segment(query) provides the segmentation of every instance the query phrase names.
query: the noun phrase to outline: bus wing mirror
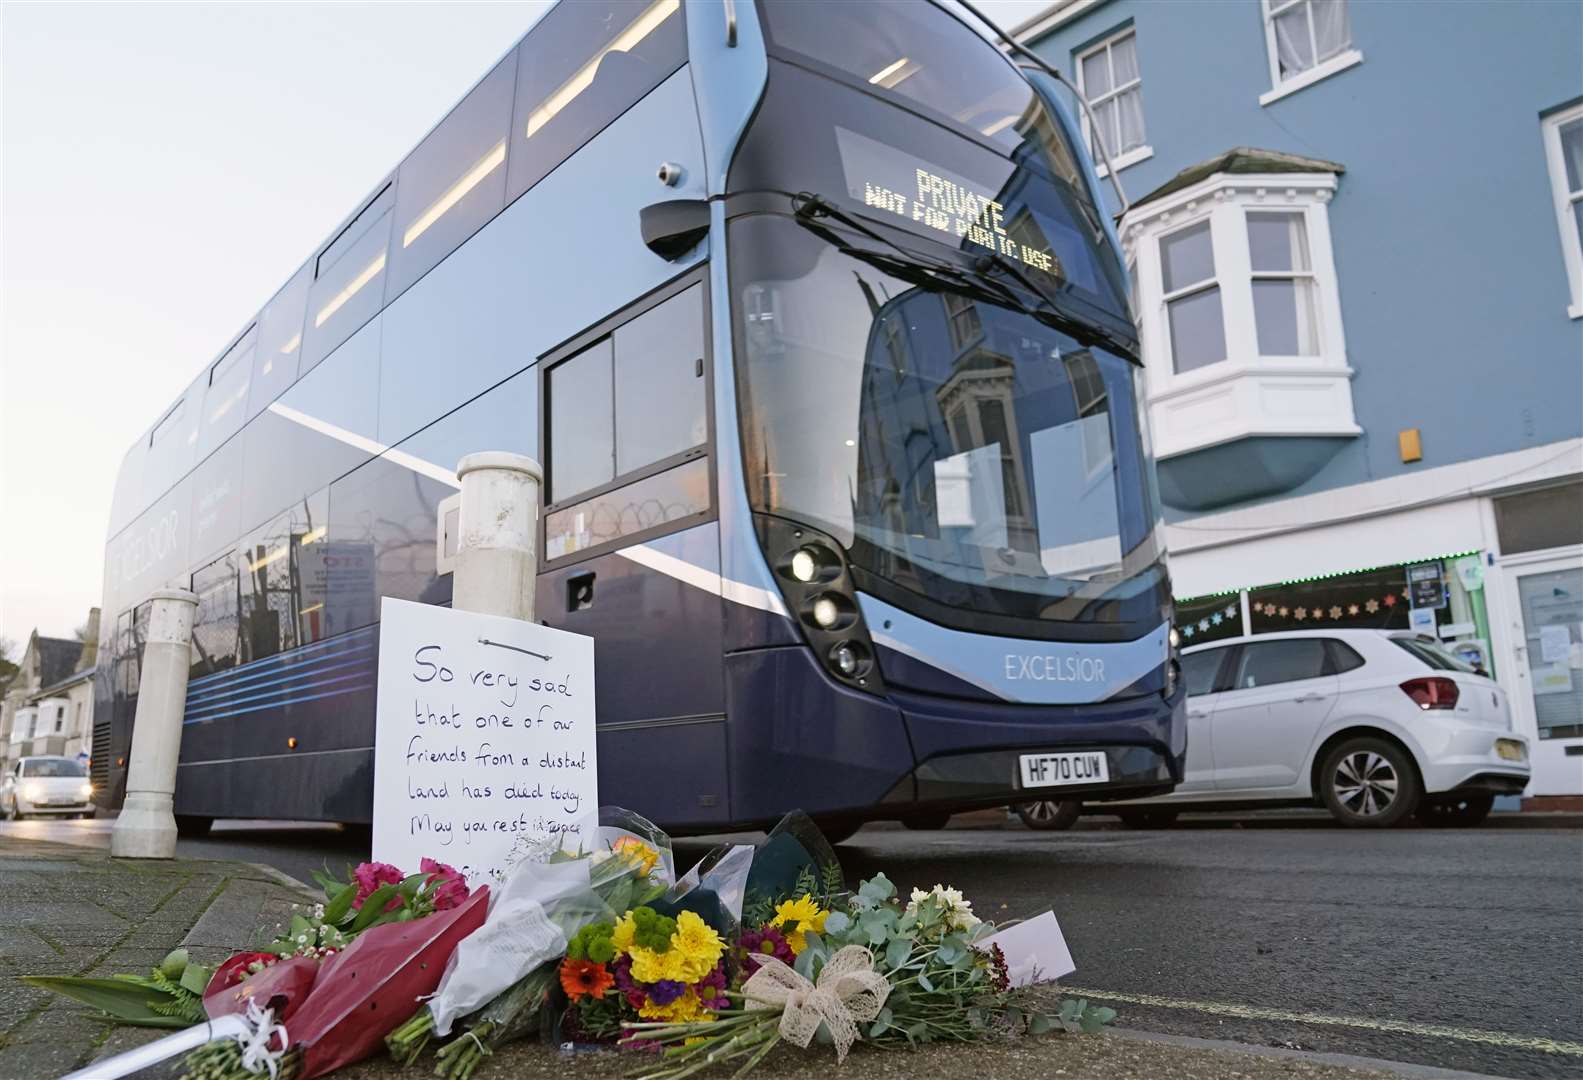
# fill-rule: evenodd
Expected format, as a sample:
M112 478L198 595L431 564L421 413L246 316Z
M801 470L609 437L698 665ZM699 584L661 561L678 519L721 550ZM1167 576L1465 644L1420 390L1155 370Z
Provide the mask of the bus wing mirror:
M652 252L669 261L673 261L697 245L708 233L710 222L710 212L707 200L697 199L674 199L648 205L640 209L640 223L643 241Z

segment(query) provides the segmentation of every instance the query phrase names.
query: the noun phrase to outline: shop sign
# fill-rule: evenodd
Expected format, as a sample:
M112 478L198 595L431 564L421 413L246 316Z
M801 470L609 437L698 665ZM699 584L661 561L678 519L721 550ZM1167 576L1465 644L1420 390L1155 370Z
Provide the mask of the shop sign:
M1411 607L1432 609L1445 607L1447 602L1440 563L1425 563L1408 566L1407 570L1410 592Z

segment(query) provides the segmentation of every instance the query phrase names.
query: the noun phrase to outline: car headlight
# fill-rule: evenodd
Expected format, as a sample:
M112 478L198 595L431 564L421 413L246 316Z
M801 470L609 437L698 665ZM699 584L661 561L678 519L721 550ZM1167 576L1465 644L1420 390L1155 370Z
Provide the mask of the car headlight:
M43 790L41 785L33 784L23 786L23 797L30 802L36 802L42 799L43 795Z
M91 781L82 785L79 793L81 798L85 801L91 799L93 792Z

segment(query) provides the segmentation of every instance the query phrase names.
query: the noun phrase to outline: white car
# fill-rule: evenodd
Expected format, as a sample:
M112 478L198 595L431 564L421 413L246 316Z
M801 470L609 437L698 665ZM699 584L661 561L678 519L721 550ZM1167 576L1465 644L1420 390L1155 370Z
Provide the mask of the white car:
M1528 741L1514 733L1505 692L1492 680L1449 653L1435 639L1406 632L1340 629L1270 633L1219 641L1185 650L1181 659L1188 692L1188 745L1184 781L1168 796L1092 807L1093 812L1117 812L1127 824L1145 827L1167 825L1185 806L1250 808L1259 804L1321 804L1344 825L1389 827L1415 814L1427 823L1477 825L1489 812L1495 795L1522 793L1530 778Z
M94 816L93 793L86 766L78 760L57 756L30 756L19 759L0 779L0 817L14 819L33 814L62 814L87 817Z

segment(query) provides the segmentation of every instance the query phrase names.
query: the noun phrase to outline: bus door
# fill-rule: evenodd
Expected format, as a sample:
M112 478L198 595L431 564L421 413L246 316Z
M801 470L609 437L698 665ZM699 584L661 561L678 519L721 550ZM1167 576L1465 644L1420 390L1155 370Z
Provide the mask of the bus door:
M722 823L728 819L718 528L714 508L705 286L700 272L685 276L541 360L542 458L547 476L536 612L545 624L594 637L601 789L622 792L624 805L669 825Z

